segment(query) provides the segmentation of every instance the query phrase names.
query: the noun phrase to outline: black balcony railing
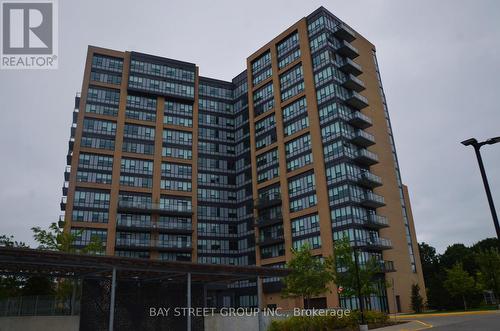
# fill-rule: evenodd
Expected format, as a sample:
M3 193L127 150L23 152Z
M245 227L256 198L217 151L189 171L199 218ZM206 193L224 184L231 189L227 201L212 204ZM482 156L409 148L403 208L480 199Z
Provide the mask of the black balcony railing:
M258 209L262 209L272 207L278 205L282 203L281 196L279 193L271 193L273 194L269 194L261 196L255 200L255 208Z
M255 219L255 225L258 227L264 227L282 223L283 221L282 214L278 214L274 215L264 215L260 216Z
M257 239L256 244L262 247L271 245L282 242L284 241L284 237L283 232L271 235L262 235L258 238Z
M191 215L193 212L192 206L187 204L177 203L179 204L158 203L135 201L128 201L120 200L118 203L118 211L133 212L144 212L157 213L163 215Z

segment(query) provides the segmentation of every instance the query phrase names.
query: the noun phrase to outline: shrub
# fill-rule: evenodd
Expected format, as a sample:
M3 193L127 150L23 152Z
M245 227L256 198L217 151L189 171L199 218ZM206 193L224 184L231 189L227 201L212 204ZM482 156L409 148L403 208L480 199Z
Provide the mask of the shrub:
M312 317L304 316L294 316L284 320L273 321L268 331L327 331L343 329L355 329L358 324L360 313L357 311L353 311L348 316L344 316L340 318L337 316L316 316ZM388 317L385 313L374 311L365 311L365 318L368 324L373 325L383 325L388 323Z

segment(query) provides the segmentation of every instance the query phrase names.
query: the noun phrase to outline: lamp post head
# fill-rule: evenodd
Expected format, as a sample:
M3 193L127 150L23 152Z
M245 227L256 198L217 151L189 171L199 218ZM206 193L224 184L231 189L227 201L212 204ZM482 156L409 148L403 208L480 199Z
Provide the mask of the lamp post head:
M491 145L497 143L499 143L500 141L500 137L496 137L488 139L485 143Z
M464 145L465 146L470 146L470 145L474 146L478 144L478 142L475 138L471 138L466 140L465 140L460 143Z

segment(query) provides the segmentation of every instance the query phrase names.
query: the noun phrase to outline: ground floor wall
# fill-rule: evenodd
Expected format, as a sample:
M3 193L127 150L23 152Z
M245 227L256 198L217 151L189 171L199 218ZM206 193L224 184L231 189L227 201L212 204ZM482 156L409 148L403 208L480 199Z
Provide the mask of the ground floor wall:
M60 331L79 331L80 316L22 316L20 317L0 317L0 331L39 331L43 330Z

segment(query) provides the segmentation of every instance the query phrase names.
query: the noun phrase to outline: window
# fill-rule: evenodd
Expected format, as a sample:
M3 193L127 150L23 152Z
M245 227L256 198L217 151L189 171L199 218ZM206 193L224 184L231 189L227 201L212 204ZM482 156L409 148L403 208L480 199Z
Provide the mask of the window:
M131 63L130 71L134 73L140 73L147 74L153 76L172 79L184 81L189 82L194 82L195 75L194 70L188 70L174 67L170 65L164 64L151 63L138 60L132 58Z
M154 140L155 134L155 128L153 127L144 126L129 124L125 124L124 131L124 137L126 138L130 138L144 140Z
M320 232L319 219L318 214L312 214L292 219L291 222L292 233L292 237L296 237L312 233Z
M298 32L296 31L279 43L277 45L277 51L278 57L282 56L294 48L299 46L299 39Z
M287 143L286 142L285 148L287 159L299 154L300 154L311 149L311 139L309 133L306 134L301 136Z
M103 70L117 72L121 72L123 67L123 59L114 57L111 57L103 55L98 54L94 54L93 58L92 59L92 68L102 69Z
M306 101L305 97L303 97L295 101L282 109L283 119L284 122L291 120L296 117L302 114L307 113L307 108Z
M308 172L310 173L303 174L290 178L288 181L289 197L292 198L309 192L313 192L315 189L315 177L313 172Z
M270 51L268 51L266 52L258 58L252 62L251 66L252 68L252 73L256 73L260 70L266 67L271 65L271 55Z
M87 102L96 102L114 105L119 105L120 93L118 90L105 89L107 88L105 88L89 87L87 95Z

